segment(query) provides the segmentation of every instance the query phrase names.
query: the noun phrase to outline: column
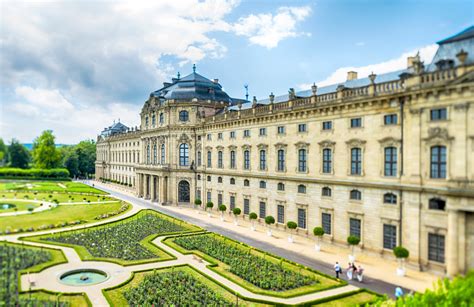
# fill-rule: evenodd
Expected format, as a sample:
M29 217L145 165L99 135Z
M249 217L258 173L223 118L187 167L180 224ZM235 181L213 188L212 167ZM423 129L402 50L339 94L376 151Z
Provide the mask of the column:
M141 175L139 174L137 174L136 177L137 179L135 185L136 183L135 188L137 195L137 197L141 197L140 192L141 194L140 187L140 179Z
M448 222L447 239L445 242L447 243L446 256L446 261L447 275L451 277L455 276L459 273L458 256L458 216L459 214L457 210L449 209L448 212Z
M161 198L160 183L161 181L159 176L156 176L156 199L159 204L161 202Z
M156 177L152 175L150 176L151 180L150 178L151 192L151 200L152 202L155 201L156 198L155 193L155 179Z

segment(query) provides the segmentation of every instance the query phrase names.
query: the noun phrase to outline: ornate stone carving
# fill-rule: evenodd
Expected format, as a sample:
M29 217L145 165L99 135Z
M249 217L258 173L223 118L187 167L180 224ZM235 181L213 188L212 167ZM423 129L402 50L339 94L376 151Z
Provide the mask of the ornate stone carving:
M330 140L324 140L318 143L321 147L325 148L330 147L331 147L331 148L335 146L336 142L334 142Z
M304 149L308 148L310 144L302 141L295 143L295 146L299 149Z
M268 147L268 145L267 144L263 144L261 143L256 146L260 149L267 149Z
M464 103L454 105L454 109L456 110L463 111L467 111L469 109L470 103L468 102Z
M425 141L433 141L437 140L446 141L450 141L454 139L454 137L449 136L449 133L447 129L445 128L437 127L433 127L428 129L428 137L424 138Z
M352 138L354 139L349 139L351 140L346 141L346 144L352 147L360 147L365 145L366 143L366 141L364 140L358 139Z
M380 144L385 145L395 145L395 146L400 144L402 140L391 137L385 137L385 138L378 140Z

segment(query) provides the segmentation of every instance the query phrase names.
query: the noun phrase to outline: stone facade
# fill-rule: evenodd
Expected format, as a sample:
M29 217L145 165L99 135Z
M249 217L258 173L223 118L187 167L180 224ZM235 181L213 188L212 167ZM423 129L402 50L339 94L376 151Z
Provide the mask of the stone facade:
M431 69L433 63L425 67L417 57L409 58L408 68L387 81L389 75L372 75L366 80L357 80L357 73L351 72L348 81L337 86L318 89L315 85L306 95L290 90L288 95L250 102L232 99L216 100L212 90L210 96L172 97L174 87L193 85L196 93L204 87L219 84L194 73L182 79L174 79L146 101L141 113L140 129L98 138L97 149L96 177L130 184L139 197L150 199L158 205L191 205L197 197L205 203L210 199L216 206L220 203L241 208L243 213L256 212L260 216L273 215L282 228L289 220L299 223L298 233L311 235L314 227L323 225L328 233L324 240L343 245L350 234L361 236L360 249L392 259L393 246L404 245L410 252L409 263L421 269L444 272L451 276L474 268L474 79L473 50L457 50L454 64Z

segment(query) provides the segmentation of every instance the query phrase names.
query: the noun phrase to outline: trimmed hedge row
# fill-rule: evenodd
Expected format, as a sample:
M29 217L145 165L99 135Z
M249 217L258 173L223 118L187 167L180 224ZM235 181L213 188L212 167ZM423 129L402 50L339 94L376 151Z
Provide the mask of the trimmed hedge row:
M32 169L10 168L0 168L0 179L39 179L62 180L69 180L69 172L66 168L50 169Z

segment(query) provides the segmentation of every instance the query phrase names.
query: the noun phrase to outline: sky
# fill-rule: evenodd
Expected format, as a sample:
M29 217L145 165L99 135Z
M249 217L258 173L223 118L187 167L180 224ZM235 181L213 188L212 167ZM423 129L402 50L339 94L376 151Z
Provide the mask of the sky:
M276 95L287 93L288 88L309 89L313 82L320 86L344 81L349 70L357 71L360 78L373 72L377 74L406 68L406 56L415 55L418 51L426 63L430 62L437 48L436 42L461 31L474 23L474 7L471 0L406 0L391 1L369 0L171 0L96 1L66 0L48 0L38 1L0 0L0 137L9 142L13 137L28 144L44 130L53 130L57 143L73 144L86 139L95 139L103 128L118 120L129 126L139 125L139 112L151 92L158 89L178 73L184 76L192 72L192 65L196 64L197 72L211 79L216 78L231 97L245 98L244 84L248 84L250 97L265 98L272 92Z

